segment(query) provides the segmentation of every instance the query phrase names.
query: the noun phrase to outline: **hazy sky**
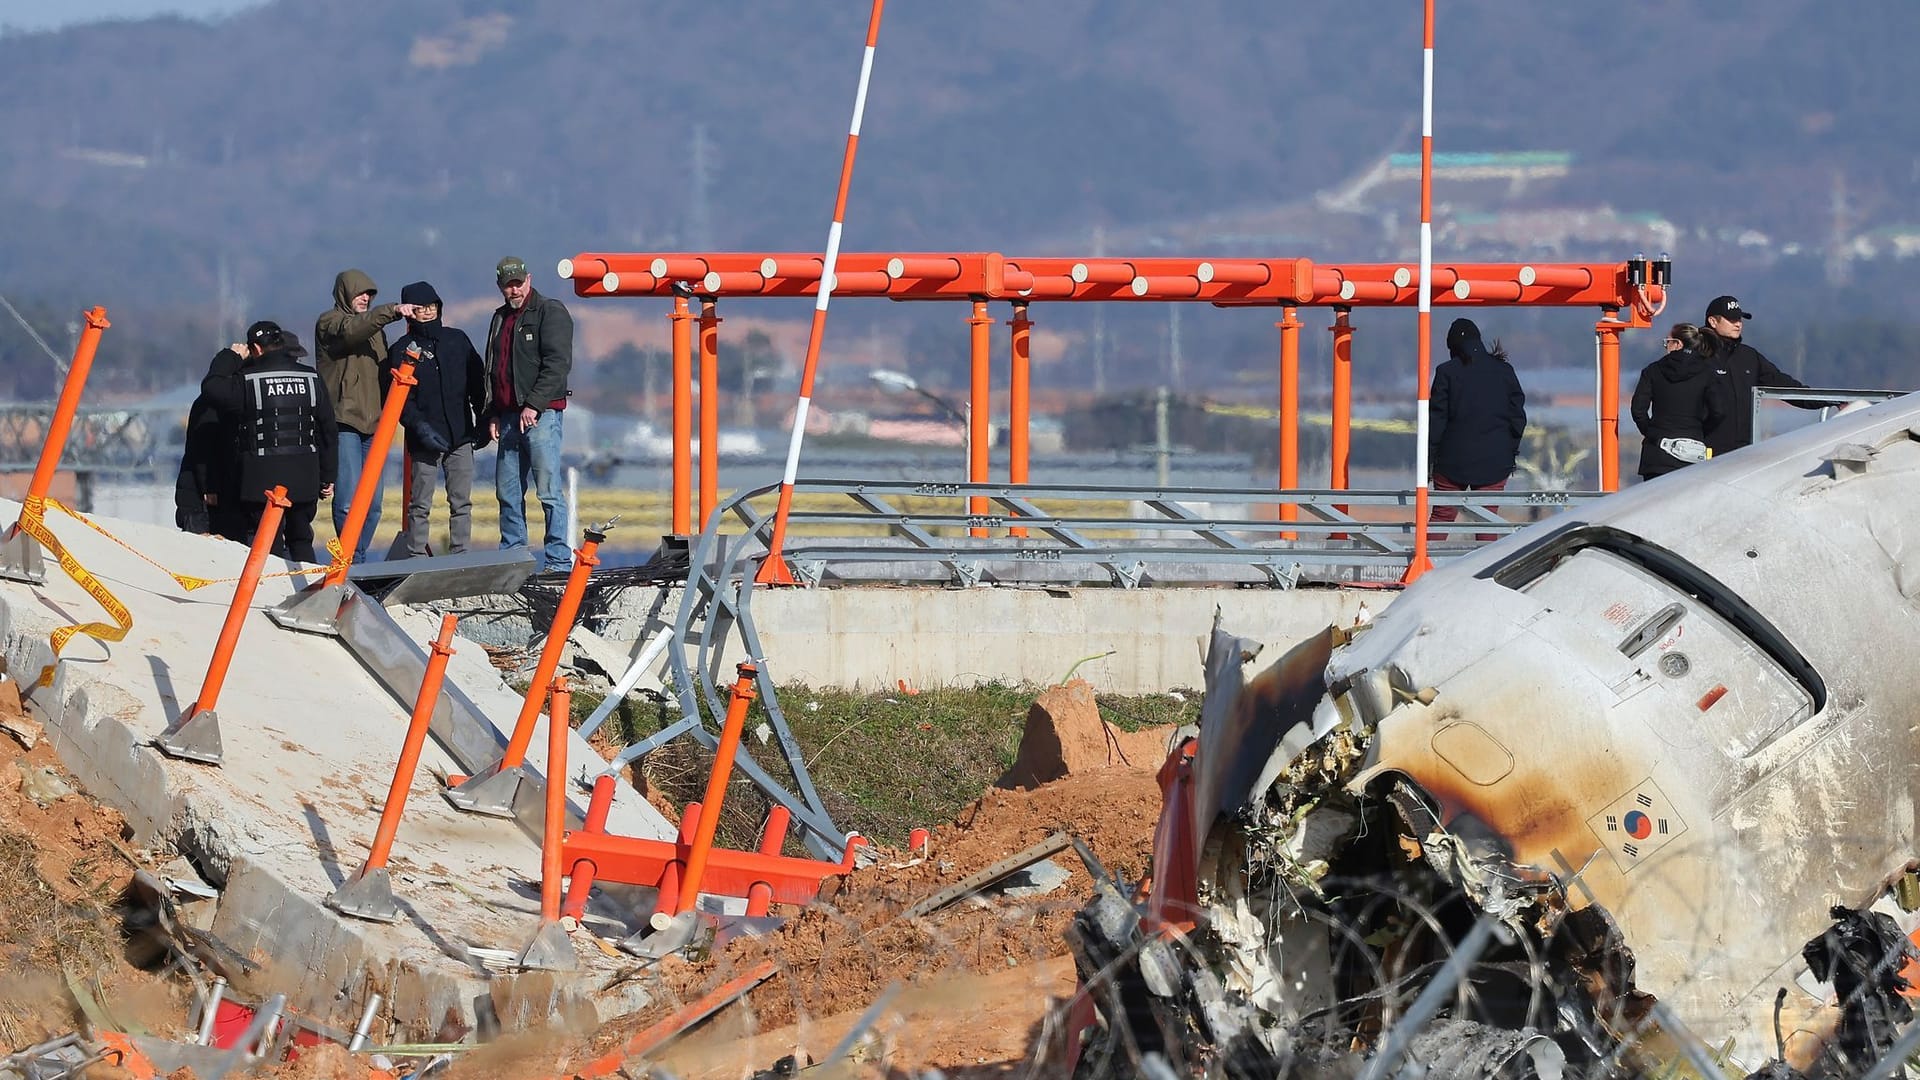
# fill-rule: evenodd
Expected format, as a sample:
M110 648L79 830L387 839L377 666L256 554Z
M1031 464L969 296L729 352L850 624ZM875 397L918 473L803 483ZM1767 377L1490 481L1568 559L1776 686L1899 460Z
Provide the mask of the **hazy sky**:
M170 13L203 16L221 15L255 5L263 0L0 0L0 27L37 30L114 18L137 18Z

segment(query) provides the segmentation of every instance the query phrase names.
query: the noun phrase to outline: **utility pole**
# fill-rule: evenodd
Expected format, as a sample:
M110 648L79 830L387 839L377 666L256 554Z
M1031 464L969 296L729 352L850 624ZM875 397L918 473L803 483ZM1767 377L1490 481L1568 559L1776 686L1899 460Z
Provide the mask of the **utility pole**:
M1104 315L1105 305L1095 302L1093 314L1092 348L1093 388L1096 398L1104 396L1107 390L1106 361L1106 339ZM1096 224L1093 229L1092 240L1093 253L1096 258L1105 256L1106 250L1106 238L1104 225Z
M1164 489L1169 485L1170 468L1169 389L1166 385L1160 385L1157 390L1155 409L1157 477L1158 486Z
M1831 222L1825 273L1827 283L1831 286L1844 286L1852 281L1846 184L1845 173L1837 170L1833 175L1830 199Z
M1169 340L1168 369L1168 380L1175 389L1183 387L1182 372L1183 364L1181 330L1181 304L1175 302L1170 305L1168 328Z

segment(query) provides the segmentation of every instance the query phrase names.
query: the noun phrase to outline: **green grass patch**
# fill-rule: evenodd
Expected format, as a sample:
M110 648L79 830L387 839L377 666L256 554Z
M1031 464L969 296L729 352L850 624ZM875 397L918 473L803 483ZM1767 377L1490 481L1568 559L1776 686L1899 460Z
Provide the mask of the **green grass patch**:
M912 827L943 825L992 785L1012 764L1030 706L1043 687L990 684L880 694L789 685L778 689L780 705L817 791L837 826L882 844L903 846ZM649 754L639 765L640 777L677 807L702 799L713 756L691 739L677 739ZM1200 694L1097 695L1102 717L1122 731L1198 721ZM750 781L736 774L729 788L719 831L722 843L737 848L756 847L769 802ZM605 731L616 745L630 745L672 724L680 714L668 703L633 694L609 717ZM744 741L751 756L774 778L790 784L792 777L779 741L770 731L764 743L756 734L767 719L763 702L755 700L746 719ZM571 704L576 724L598 707L603 695L576 691ZM710 730L719 730L714 717L705 716Z

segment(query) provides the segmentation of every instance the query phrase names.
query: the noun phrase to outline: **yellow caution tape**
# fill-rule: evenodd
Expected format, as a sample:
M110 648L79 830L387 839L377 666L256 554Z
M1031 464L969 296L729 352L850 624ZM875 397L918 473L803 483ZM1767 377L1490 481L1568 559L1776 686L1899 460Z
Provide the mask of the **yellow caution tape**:
M46 502L62 511L173 579L186 591L190 592L210 585L240 581L240 576L207 579L175 572L126 542L84 514L49 497ZM339 569L343 562L337 538L328 539L326 546L330 558L327 573ZM309 568L261 574L259 579L312 575L315 571Z
M49 637L56 664L48 664L40 673L36 685L45 686L52 682L59 655L70 640L77 635L86 635L104 643L122 641L134 626L131 613L109 588L90 572L67 550L47 527L44 518L44 503L52 501L30 497L24 505L17 528L38 542L55 557L62 570L107 612L114 625L97 622L70 624L56 628Z
M130 611L106 585L69 552L44 522L47 506L57 509L164 573L189 592L218 583L240 581L240 577L209 579L174 572L107 530L86 515L50 497L29 498L24 502L18 530L29 536L55 557L62 570L108 613L114 625L98 622L71 624L56 628L49 637L56 660L74 636L85 635L105 643L122 641L134 626ZM336 537L325 544L330 557L329 572L341 568L346 563ZM314 574L314 569L306 568L261 575L261 579ZM51 663L40 672L37 685L50 685L57 666Z

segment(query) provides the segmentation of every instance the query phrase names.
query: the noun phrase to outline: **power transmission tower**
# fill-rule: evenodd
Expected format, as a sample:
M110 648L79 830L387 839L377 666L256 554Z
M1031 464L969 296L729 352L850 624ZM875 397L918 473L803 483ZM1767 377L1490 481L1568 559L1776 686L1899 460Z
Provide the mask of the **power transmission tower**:
M709 203L709 189L711 176L710 145L708 141L706 124L696 123L692 130L691 165L691 199L688 227L690 249L701 251L712 250L712 244Z

